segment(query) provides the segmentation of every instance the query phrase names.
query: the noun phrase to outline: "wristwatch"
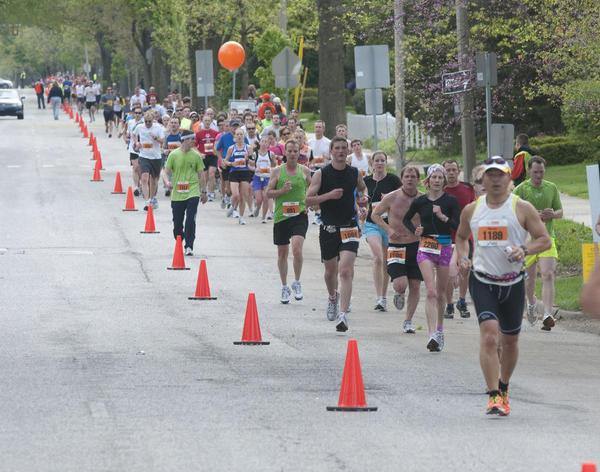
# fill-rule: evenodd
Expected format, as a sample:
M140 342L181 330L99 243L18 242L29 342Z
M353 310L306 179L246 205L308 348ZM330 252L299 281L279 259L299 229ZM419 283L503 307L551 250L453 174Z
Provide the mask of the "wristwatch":
M524 253L524 255L528 255L529 252L525 245L522 245L520 246Z

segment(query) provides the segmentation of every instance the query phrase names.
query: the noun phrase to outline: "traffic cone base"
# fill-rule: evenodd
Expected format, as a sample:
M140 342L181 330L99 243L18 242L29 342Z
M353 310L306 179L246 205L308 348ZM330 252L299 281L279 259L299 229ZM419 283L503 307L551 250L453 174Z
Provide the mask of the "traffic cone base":
M327 411L377 411L377 407L370 407L366 405L363 382L356 340L349 340L348 343L347 353L344 370L338 405L325 407Z
M254 293L250 293L248 297L244 327L241 341L233 342L234 345L268 345L271 343L262 341L262 339L258 317L255 295Z
M140 231L140 233L147 234L160 233L160 231Z
M191 269L185 266L185 262L183 250L182 239L181 235L177 235L176 242L172 265L171 267L167 267L168 270L189 270Z
M195 296L187 298L190 300L216 300L217 298L211 296L206 267L206 261L203 259L200 264L196 289Z

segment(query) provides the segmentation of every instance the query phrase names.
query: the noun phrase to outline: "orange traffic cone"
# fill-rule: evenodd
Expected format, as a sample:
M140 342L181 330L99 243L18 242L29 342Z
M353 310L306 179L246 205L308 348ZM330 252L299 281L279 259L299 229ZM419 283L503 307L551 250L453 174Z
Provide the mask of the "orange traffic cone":
M79 123L80 117L79 119L79 114L80 113L76 112L75 122L78 123Z
M91 146L93 145L94 137L93 132L91 132L89 138L88 145Z
M91 159L89 160L97 160L97 150L95 149L93 149L93 154Z
M325 407L329 411L377 411L377 407L367 407L365 397L364 389L356 340L349 340L348 345L341 389L337 407Z
M87 138L88 136L88 130L87 125L84 125L83 132L83 138Z
M133 187L129 186L127 194L126 203L126 207L122 210L125 211L137 211L137 209L135 208L133 195L132 188Z
M140 233L161 233L158 231L156 231L154 219L153 214L153 209L151 205L149 205L148 208L147 213L147 217L144 231L140 231Z
M101 156L99 151L98 150L97 155L96 163L99 163L101 170L105 170L104 169L102 166L102 161Z
M211 297L208 279L207 275L206 262L205 260L201 260L198 275L196 290L194 297L188 297L188 299L193 300L214 300L218 298L214 297Z
M71 107L69 110L69 118L72 119L74 118L73 111Z
M236 345L269 345L271 342L263 342L262 339L258 318L256 302L254 293L250 293L248 297L244 327L241 341L233 342Z
M120 176L120 172L117 172L116 176L114 189L113 192L110 193L115 194L124 194L124 192L122 188L121 178Z
M97 141L95 135L92 143L92 150L98 151Z
M98 161L96 161L96 164L94 170L93 179L90 181L103 181L100 177L100 172L101 168Z
M184 255L181 235L178 235L176 241L175 249L172 264L172 266L167 268L169 270L191 270L185 266ZM150 205L149 208L150 210Z
M594 463L584 463L582 466L582 472L597 472L596 464Z

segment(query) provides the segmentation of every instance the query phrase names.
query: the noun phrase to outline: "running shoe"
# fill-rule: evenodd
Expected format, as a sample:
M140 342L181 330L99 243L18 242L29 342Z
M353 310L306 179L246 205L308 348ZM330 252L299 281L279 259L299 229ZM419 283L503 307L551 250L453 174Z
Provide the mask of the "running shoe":
M221 201L221 208L224 209L225 209L226 205L227 205L225 200L224 197Z
M233 213L232 214L234 218L239 218L240 216L237 210L235 209L233 209Z
M488 405L486 410L486 414L496 414L504 417L507 413L505 413L504 405L502 396L499 394L495 394L497 395L490 396Z
M281 297L280 300L282 304L288 304L290 300L291 291L289 286L286 285L282 287Z
M192 248L188 247L186 247L185 250L185 255L188 256L193 256L193 252Z
M250 210L248 216L251 217L255 217L256 215L255 216L255 212L254 210Z
M147 200L145 203L144 207L144 211L148 211L148 207L152 205L152 200Z
M445 343L444 335L443 331L439 331L439 330L434 333L434 334L438 343L439 349L439 351L442 351L444 347Z
M238 220L239 225L246 225L246 224L245 220L243 216L239 216L239 222Z
M535 301L533 305L529 305L529 303L527 303L527 319L531 326L534 326L537 320L537 316L536 309L537 301Z
M467 308L467 304L466 301L461 301L459 300L456 305L457 310L459 311L461 319L462 318L468 318L470 317L470 313Z
M294 298L297 300L302 300L303 298L301 283L300 281L294 281L292 284L292 289L294 293Z
M554 318L551 314L547 313L544 316L543 321L543 325L541 328L542 330L549 331L555 326L555 322Z
M264 224L268 223L267 222L267 220L266 216L262 219L261 223Z
M510 412L511 409L508 396L508 391L500 391L500 394L502 398L503 407L504 411L504 416L507 416Z
M336 322L336 331L341 332L346 332L348 329L348 322L347 322L345 313L342 312L338 314Z
M312 223L314 225L318 225L322 224L321 215L319 214L315 214Z
M329 321L334 321L338 315L338 311L339 307L338 308L339 300L339 294L337 291L333 300L329 296L327 310L326 314Z
M381 297L377 299L376 304L374 310L379 311L386 312L387 310L387 302L386 298L382 297Z
M410 334L414 334L415 333L415 329L414 328L411 320L405 320L403 323L403 329L404 333Z
M165 191L165 196L167 196L167 197L171 195L171 190L167 188Z
M207 199L209 202L213 202L215 198L215 194L214 193L210 193L207 195Z
M451 307L451 308L447 306L445 311L444 318L447 319L453 319L454 317L454 307Z
M153 208L153 210L154 210L158 209L159 205L159 203L157 197L155 197L151 200L151 204Z
M431 335L427 344L427 349L431 352L438 352L440 351L439 344L436 338L437 333L433 333L435 334Z
M134 191L133 192L133 193L135 196L139 196L140 194L140 189L139 187L135 187Z
M394 305L398 310L402 310L405 304L405 294L403 293L395 293L393 300Z
M267 214L267 220L273 220L273 216L274 216L272 211L269 210Z
M232 215L234 211L233 207L229 206L228 210L227 208L226 216L228 217L232 217Z

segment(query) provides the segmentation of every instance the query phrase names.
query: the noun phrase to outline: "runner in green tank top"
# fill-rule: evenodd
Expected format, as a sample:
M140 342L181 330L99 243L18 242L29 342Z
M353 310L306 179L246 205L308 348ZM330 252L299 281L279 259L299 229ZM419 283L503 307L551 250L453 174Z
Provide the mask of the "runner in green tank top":
M311 181L310 170L306 167L298 164L300 145L294 140L287 140L285 148L286 163L272 170L271 177L267 190L267 198L275 198L275 206L273 235L274 243L278 248L278 267L282 284L282 289L280 301L285 304L289 303L291 293L293 289L295 299L300 301L303 297L300 280L303 261L302 249L308 226L308 221L305 202L306 190L309 186ZM288 259L290 240L292 245L293 263L295 279L291 288L287 285Z

